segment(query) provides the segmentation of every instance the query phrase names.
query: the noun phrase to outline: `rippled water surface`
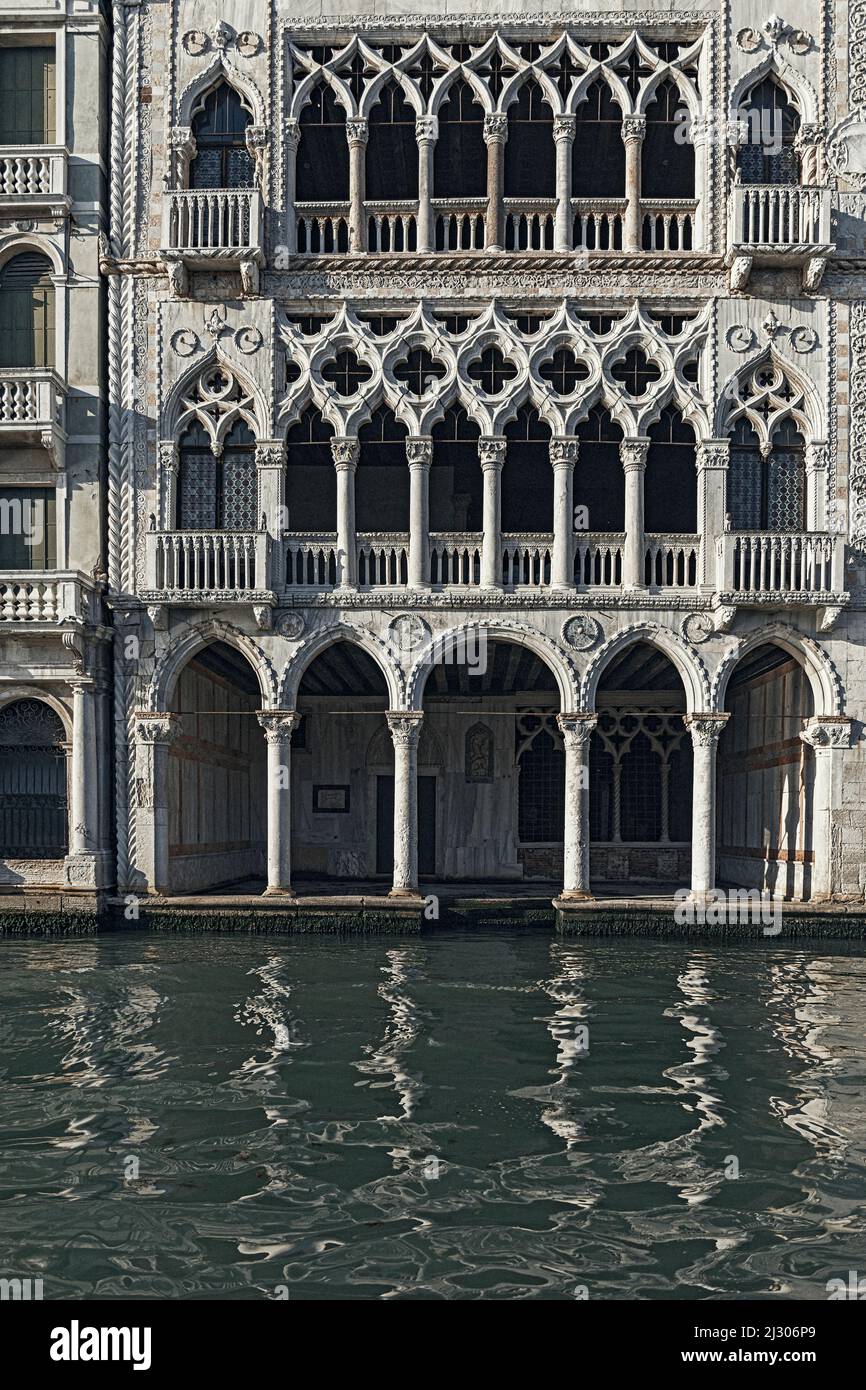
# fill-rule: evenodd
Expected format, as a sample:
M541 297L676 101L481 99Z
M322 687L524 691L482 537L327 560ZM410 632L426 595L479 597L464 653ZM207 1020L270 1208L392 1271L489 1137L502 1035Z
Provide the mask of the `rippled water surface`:
M541 933L446 934L411 940L120 935L75 942L0 942L0 1274L44 1278L45 1297L275 1297L573 1298L583 1285L591 1298L826 1298L826 1282L866 1263L865 954L858 947L689 945L622 941L568 942Z

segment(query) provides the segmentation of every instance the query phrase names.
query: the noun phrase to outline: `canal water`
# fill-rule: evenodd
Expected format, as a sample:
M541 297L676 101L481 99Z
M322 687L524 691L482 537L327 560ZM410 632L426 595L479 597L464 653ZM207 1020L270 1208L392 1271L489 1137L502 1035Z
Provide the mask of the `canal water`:
M44 1279L44 1298L624 1299L826 1299L828 1280L866 1269L866 953L858 946L565 941L541 932L445 933L413 939L279 938L121 934L82 941L0 942L0 1276Z

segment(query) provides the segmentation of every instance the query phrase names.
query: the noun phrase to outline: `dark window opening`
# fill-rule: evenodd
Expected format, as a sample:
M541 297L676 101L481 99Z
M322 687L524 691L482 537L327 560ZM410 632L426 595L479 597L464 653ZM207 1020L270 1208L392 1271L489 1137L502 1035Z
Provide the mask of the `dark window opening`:
M51 46L17 47L0 47L0 145L37 145L54 143L56 139L56 112L55 49Z
M430 529L434 532L481 532L483 516L483 477L478 454L479 427L471 420L461 406L447 408L443 419L432 428L433 458L430 476Z
M645 394L649 386L660 378L660 369L654 362L650 361L640 349L632 348L611 369L612 376L622 384L626 392L633 398L640 398Z
M576 133L572 149L572 197L625 198L625 148L621 137L622 123L622 112L612 97L608 84L600 79L589 88L586 100L577 108Z
M742 417L734 427L728 474L728 509L733 530L802 531L804 524L805 487L805 451L803 439L792 420L784 419L773 434L771 451L766 458L762 455L758 439L748 420Z
M189 426L180 440L180 465L178 485L178 530L254 531L258 528L257 505L257 478L254 448L254 437L244 421L238 420L227 435L221 455L216 457L211 448L210 437L197 421Z
M336 476L330 442L333 436L332 428L314 407L308 407L297 422L290 427L286 434L287 456L286 487L285 497L288 516L287 530L297 532L330 533L336 530L337 495Z
M695 439L693 431L675 408L666 406L657 422L649 428L650 446L648 452L645 479L645 528L648 533L677 533L694 534L697 530L697 484Z
M474 361L467 368L469 376L478 383L485 395L498 395L517 374L517 368L503 354L498 347L489 347Z
M0 490L0 570L6 572L50 570L56 568L56 494L53 488L2 486Z
M329 84L319 84L313 90L308 104L303 109L300 117L301 137L297 155L296 200L312 202L347 201L349 197L349 153L346 132L346 114Z
M559 396L570 396L575 392L580 382L588 379L590 374L588 366L568 348L559 348L548 361L540 367L540 376L549 382L554 392Z
M604 533L609 532L620 533L624 531L625 489L624 476L620 454L621 431L604 408L596 406L590 412L587 418L578 425L579 451L574 477L573 495L574 505L586 509L585 515L581 512L581 519L586 521L585 530Z
M386 407L379 407L368 424L359 430L360 458L355 480L356 526L360 533L391 532L406 533L409 529L409 473L406 455L406 429Z
M562 843L564 831L565 756L548 732L542 729L519 757L518 833L521 843Z
M238 93L225 82L220 82L207 96L201 109L191 123L196 146L196 154L190 163L190 188L251 188L255 186L254 163L246 145L246 130L253 117L244 106Z
M689 129L688 110L675 84L666 80L657 87L646 111L646 128L641 157L641 193L643 198L680 198L693 199L695 195L695 163L693 142L685 137Z
M418 148L416 138L416 116L398 83L389 80L381 91L379 99L371 110L369 120L369 138L366 155L366 196L369 201L417 200L418 195Z
M527 405L520 408L515 419L504 428L507 445L501 482L502 530L508 533L551 532L553 528L553 473L549 452L550 430L532 406Z
M360 386L372 377L372 370L366 363L361 361L353 351L344 349L322 368L322 377L331 384L337 395L344 398L354 395Z
M0 368L53 367L55 360L55 309L52 265L46 256L36 252L23 252L12 257L0 270Z
M778 82L771 77L766 77L750 91L746 105L740 109L740 115L746 120L748 128L748 143L740 148L738 164L741 183L746 184L798 184L800 179L799 157L794 144L800 124L800 115Z
M437 360L424 348L413 348L405 359L394 367L394 377L404 384L409 394L417 398L425 396L445 374L446 370L442 363Z
M483 135L483 109L466 80L460 79L449 88L447 100L440 106L438 114L439 133L434 152L434 194L438 198L484 197L487 190L487 158Z
M48 705L36 700L25 699L4 706L0 711L0 859L52 859L65 857L68 847L67 766L65 729L59 717Z
M554 197L556 190L555 167L555 147L553 137L553 116L551 108L544 100L542 90L536 81L528 80L520 89L517 101L508 110L508 137L505 149L505 166L504 191L506 197L523 198L541 198Z

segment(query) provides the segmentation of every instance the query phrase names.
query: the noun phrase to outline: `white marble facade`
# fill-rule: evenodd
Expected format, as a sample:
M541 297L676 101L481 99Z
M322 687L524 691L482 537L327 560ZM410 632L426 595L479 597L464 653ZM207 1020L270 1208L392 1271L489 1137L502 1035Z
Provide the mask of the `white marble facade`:
M551 894L586 896L595 882L682 881L700 896L718 881L770 888L791 898L863 900L866 787L862 733L866 572L866 202L866 2L792 0L780 18L743 1L571 11L515 5L357 14L352 6L174 2L113 5L108 227L99 255L108 306L105 523L108 608L98 621L50 640L81 663L77 683L38 665L32 619L4 623L4 680L57 701L70 734L70 756L122 893L203 890L249 875L278 894L313 878L369 880L411 896L424 878L550 882ZM653 842L629 840L618 802L599 833L586 771L609 709L653 710L633 662L627 699L612 677L639 647L671 663L665 708L693 769L685 826L666 809ZM797 437L799 525L737 526L731 451L749 430L757 469L770 469L778 439ZM536 841L520 829L520 718L530 709L543 719L565 763L561 830ZM743 181L750 99L768 81L795 116L795 181ZM621 116L623 195L587 197L572 150L599 82ZM467 703L465 686L427 678L434 666L457 666L479 640L529 653L547 675L530 690L492 684ZM693 149L694 196L658 196L645 153L663 89L674 93ZM473 196L443 191L437 153L455 83L474 99L484 188ZM244 116L239 187L198 176L210 148L202 116L217 89L236 93ZM390 91L414 124L412 198L378 196L379 114ZM513 194L517 119L530 84L550 125L550 186L537 196ZM578 515L586 494L606 505L590 468L585 422L597 410L614 426L622 525L608 529ZM338 197L302 197L312 111L326 89L331 123L346 126ZM665 506L681 515L678 487L652 442L670 414L694 439L693 525L665 531ZM442 491L442 423L459 411L477 442L477 474L457 497ZM520 523L521 498L532 514L534 484L516 479L519 412L530 413L546 443L537 483L550 519L537 530ZM207 478L227 479L241 438L251 461L228 511L208 513ZM376 670L377 692L341 690L337 643L362 652ZM405 470L387 473L368 440L383 419L404 439ZM329 476L305 468L298 429L315 419ZM385 856L377 802L385 778L394 802L393 844ZM75 739L72 690L97 739ZM741 678L766 646L780 659ZM114 675L94 654L110 633ZM85 541L75 491L67 525Z

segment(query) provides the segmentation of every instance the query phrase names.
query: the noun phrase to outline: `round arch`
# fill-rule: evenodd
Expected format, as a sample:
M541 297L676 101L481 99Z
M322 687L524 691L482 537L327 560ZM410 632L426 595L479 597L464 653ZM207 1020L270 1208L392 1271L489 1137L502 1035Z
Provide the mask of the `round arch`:
M814 640L786 624L778 623L756 630L740 639L722 661L716 673L713 685L711 710L723 713L729 681L738 664L750 651L764 645L775 645L787 652L803 666L811 687L815 717L844 714L845 692L839 673L824 649Z
M578 708L579 676L569 656L554 642L542 633L523 625L511 625L505 622L466 623L437 635L423 650L410 673L407 685L407 709L421 711L427 679L434 667L457 650L470 639L477 639L522 645L532 651L554 676L559 696L561 713Z
M67 270L61 251L50 239L37 233L12 236L0 241L0 268L17 255L27 251L41 253L50 261L54 277L65 282Z
M222 642L238 651L247 661L257 678L262 698L262 709L277 708L277 680L274 668L264 651L248 636L231 625L212 620L186 630L168 648L157 665L148 692L147 710L154 712L168 711L181 671L195 654L215 642Z
M583 679L581 708L594 712L599 683L605 670L616 656L632 645L643 642L656 648L669 658L681 678L686 698L686 712L690 714L705 712L711 709L710 685L705 666L695 651L678 635L656 625L646 623L633 625L623 630L602 645L587 668Z
M0 710L11 704L24 700L32 700L45 704L57 715L63 725L65 737L69 743L72 739L72 720L71 713L59 698L39 687L27 685L3 687L0 691Z
M306 671L315 659L331 646L344 641L360 647L371 657L381 672L386 683L390 710L404 709L405 679L399 667L393 659L385 643L371 633L345 622L341 622L316 634L300 646L287 662L279 682L279 708L295 709L301 682Z

